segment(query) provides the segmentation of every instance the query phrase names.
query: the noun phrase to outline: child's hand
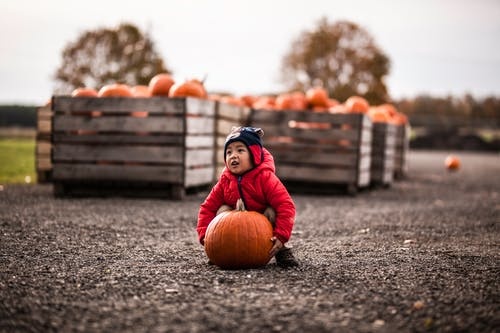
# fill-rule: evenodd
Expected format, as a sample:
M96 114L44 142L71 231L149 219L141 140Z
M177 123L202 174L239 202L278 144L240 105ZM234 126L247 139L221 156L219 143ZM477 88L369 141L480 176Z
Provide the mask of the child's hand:
M270 240L272 243L273 241L273 246L269 252L269 254L271 258L276 255L277 252L283 247L283 243L278 239L276 237L272 237Z

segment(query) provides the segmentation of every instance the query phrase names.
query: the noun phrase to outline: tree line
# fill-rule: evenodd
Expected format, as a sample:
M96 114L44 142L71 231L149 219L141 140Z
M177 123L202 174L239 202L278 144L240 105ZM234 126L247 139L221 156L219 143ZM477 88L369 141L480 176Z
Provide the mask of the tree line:
M0 105L0 127L14 127L35 128L37 123L37 106L15 105Z
M460 97L450 95L445 97L436 97L429 95L421 95L414 98L407 98L396 101L397 108L409 116L430 114L454 116L462 116L472 118L500 119L500 98L495 96L491 96L480 98L474 98L470 93Z

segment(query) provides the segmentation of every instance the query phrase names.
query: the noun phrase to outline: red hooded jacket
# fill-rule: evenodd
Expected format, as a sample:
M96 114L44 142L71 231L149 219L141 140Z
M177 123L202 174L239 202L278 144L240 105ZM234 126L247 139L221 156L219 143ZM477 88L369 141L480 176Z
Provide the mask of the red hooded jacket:
M217 210L223 205L227 205L234 208L236 207L236 201L240 198L239 183L240 185L246 210L263 213L268 206L272 207L276 213L276 217L273 235L284 244L289 240L295 220L295 206L293 201L287 190L275 173L274 159L267 149L263 148L263 162L254 168L242 175L236 175L232 173L225 167L218 181L200 207L198 218L197 230L200 243L203 244L206 231L209 224L216 215Z

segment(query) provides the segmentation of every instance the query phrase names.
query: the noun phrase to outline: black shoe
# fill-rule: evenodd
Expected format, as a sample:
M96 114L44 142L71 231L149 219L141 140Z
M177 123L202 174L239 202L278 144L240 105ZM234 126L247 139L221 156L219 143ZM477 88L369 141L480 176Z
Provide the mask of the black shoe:
M283 247L283 248L279 250L277 254L275 256L276 261L278 266L284 268L295 267L299 265L299 264L292 253L291 249L286 247Z

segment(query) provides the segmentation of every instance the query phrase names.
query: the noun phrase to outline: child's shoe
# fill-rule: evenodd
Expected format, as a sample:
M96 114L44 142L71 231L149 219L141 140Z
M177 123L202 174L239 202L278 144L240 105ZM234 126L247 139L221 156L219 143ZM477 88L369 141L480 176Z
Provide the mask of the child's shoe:
M278 266L284 268L295 267L299 265L298 261L297 261L292 253L291 249L284 246L284 247L279 250L275 256L276 261Z

